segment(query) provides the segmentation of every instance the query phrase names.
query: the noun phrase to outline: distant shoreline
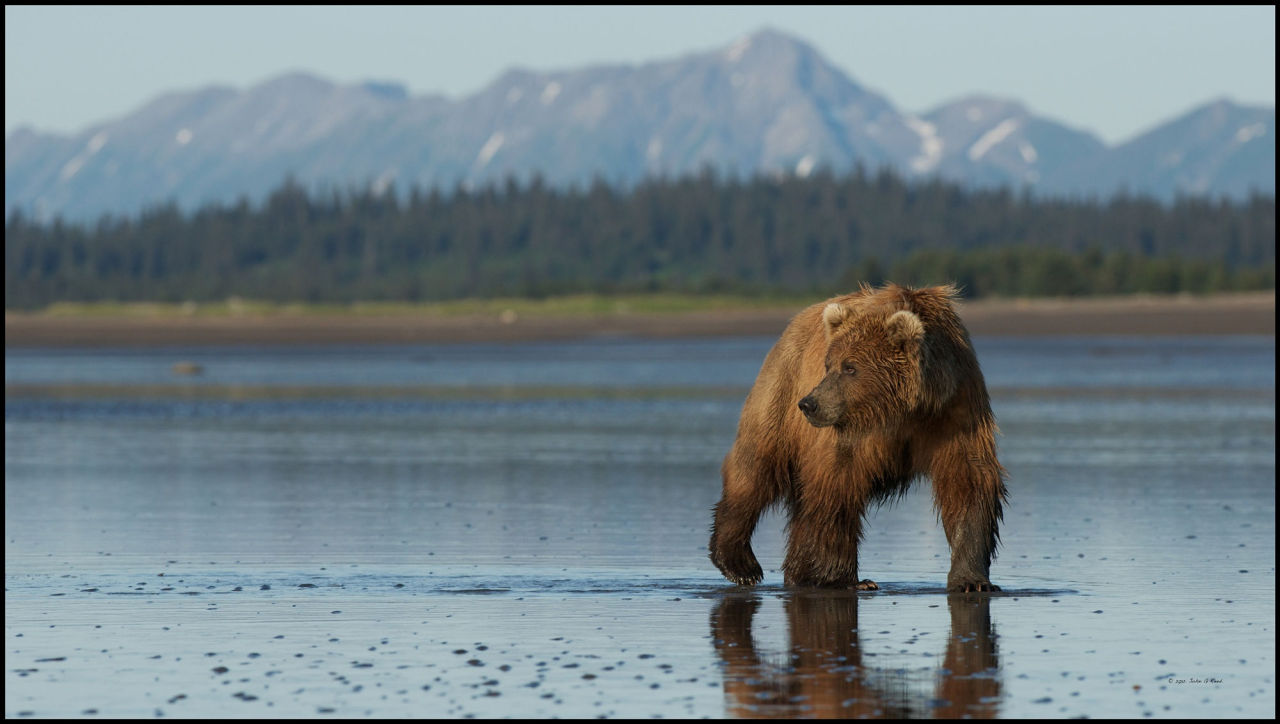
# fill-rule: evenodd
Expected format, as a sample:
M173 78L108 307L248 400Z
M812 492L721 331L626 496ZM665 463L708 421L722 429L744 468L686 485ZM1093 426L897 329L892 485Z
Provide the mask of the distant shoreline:
M295 308L236 310L218 314L184 314L128 308L101 311L20 313L5 311L5 347L81 347L245 344L250 345L392 344L558 341L606 336L649 338L673 338L702 336L777 335L807 301L738 304L719 298L702 309L694 299L665 311L619 304L602 310L597 300L578 309L553 303L511 301L479 303L447 313L404 305L370 306L363 311ZM1275 335L1275 291L1200 296L1146 296L1052 299L983 299L960 304L961 315L973 336L1144 335Z

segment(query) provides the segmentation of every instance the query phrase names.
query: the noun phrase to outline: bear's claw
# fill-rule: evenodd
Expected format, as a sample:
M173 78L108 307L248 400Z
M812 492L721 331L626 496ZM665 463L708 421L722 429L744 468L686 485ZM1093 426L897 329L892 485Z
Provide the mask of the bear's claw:
M738 585L755 585L763 579L763 571L753 554L748 552L745 556L734 556L731 562L713 552L710 556L711 560L727 579Z
M978 582L971 581L947 587L950 592L959 592L963 593L978 592L996 592L1001 591L1000 587L988 581L980 581Z
M742 572L731 570L725 567L721 567L721 571L727 579L738 585L750 586L759 583L763 577L763 572L758 563L753 562Z

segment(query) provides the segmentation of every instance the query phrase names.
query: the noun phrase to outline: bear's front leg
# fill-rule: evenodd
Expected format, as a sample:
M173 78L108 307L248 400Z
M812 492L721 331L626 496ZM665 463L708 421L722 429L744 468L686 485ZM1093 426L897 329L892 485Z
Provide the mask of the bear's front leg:
M794 505L789 525L787 554L783 566L785 584L791 586L809 586L863 590L878 590L878 584L868 579L859 580L857 572L857 553L861 535L862 509L851 504L833 510L829 506L809 501Z
M763 579L763 571L751 548L751 538L760 516L766 508L782 496L781 475L776 463L770 464L768 455L762 454L754 442L756 437L748 428L741 432L722 465L722 497L715 507L709 550L710 559L726 578L739 585L754 585Z
M734 500L726 494L715 506L709 550L710 559L726 578L738 585L754 585L763 579L763 571L751 548L750 539L763 507L757 508L748 501Z
M980 454L994 449L993 441L985 440L977 443L958 441L936 461L932 471L935 501L952 554L947 586L949 592L1000 591L999 587L989 581L989 571L999 538L998 528L1006 495L1002 469L992 453Z

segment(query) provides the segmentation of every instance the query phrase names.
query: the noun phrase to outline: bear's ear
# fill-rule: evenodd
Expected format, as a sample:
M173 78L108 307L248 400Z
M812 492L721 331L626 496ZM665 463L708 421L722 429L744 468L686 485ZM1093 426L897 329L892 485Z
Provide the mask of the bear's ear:
M829 341L837 331L852 315L852 309L843 305L836 303L830 303L824 308L822 317L827 340Z
M890 316L886 322L886 328L890 342L900 348L905 350L913 348L924 338L924 325L918 316L911 311L901 310Z

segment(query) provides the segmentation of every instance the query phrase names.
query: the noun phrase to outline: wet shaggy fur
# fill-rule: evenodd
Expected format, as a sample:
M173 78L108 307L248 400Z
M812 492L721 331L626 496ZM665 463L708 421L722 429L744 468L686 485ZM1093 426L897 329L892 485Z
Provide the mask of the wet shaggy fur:
M877 584L857 578L857 550L868 505L902 495L913 481L925 475L932 479L935 506L953 554L946 588L953 591L998 590L988 579L1007 490L994 439L997 430L984 381L966 331L953 307L954 288L947 286L916 289L890 284L878 289L867 288L808 307L793 318L765 360L742 411L737 437L722 466L723 491L714 511L709 557L728 579L743 586L758 583L764 575L749 543L760 514L773 504L784 504L789 516L784 578L786 585L875 588Z

